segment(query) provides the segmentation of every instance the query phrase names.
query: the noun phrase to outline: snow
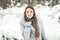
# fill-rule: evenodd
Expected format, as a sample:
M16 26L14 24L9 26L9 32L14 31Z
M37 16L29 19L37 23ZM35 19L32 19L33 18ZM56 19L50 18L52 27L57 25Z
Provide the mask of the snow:
M24 38L22 37L21 30L20 30L20 18L21 16L24 13L20 11L24 11L24 9L23 8L25 8L25 7L17 8L17 7L9 8L10 9L0 10L0 33L1 34L0 37L2 37L2 34L4 34L6 38L8 36L9 38L13 38L14 37L14 38L20 39L20 40ZM0 38L1 39L1 38Z
M38 16L42 19L44 27L44 33L47 40L60 40L60 18L59 20L60 14L60 5L57 5L52 8L50 8L46 5L47 6L40 5L42 4L36 4L38 5L34 6L35 11L37 16ZM10 38L14 37L20 39L22 38L23 40L22 34L21 36L20 26L20 22L21 20L20 19L24 12L25 8L27 5L25 3L22 7L18 7L16 6L12 8L9 8L4 10L0 10L0 40L3 33L6 37L8 36ZM48 4L48 3L47 2L47 4ZM18 3L18 5L19 5L19 4ZM19 37L19 35L20 35L20 36Z
M17 7L21 5L20 3L17 3L16 7L17 5Z
M1 6L0 9L1 10L2 10Z
M48 6L43 6L41 7L41 5L36 6L35 10L37 15L42 19L43 22L43 25L44 25L44 33L47 40L60 40L60 23L59 23L60 20L58 19L60 17L60 5L57 5L54 7L53 8L49 8ZM40 7L39 6L40 6ZM39 8L38 7L39 7Z

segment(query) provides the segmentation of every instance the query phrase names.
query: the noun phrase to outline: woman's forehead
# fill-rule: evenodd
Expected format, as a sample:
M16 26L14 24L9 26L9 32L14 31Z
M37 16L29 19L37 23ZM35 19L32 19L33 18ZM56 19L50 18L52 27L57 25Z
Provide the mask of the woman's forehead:
M27 8L26 11L28 10L32 10L33 12L33 9L29 8Z

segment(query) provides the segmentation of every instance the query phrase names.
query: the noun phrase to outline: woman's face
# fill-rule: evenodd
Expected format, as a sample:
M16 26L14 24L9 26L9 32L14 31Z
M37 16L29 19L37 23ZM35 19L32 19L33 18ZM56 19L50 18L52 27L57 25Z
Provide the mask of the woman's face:
M27 8L26 13L27 18L31 19L32 18L34 13L32 9L31 8Z

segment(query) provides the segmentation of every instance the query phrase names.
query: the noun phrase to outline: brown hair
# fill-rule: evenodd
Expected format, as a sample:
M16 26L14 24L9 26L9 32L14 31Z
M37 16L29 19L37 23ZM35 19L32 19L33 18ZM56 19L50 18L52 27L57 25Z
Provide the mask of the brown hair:
M32 24L36 31L35 33L37 38L38 37L40 36L39 29L38 23L37 20L35 13L35 11L33 7L29 6L27 6L24 13L24 17L25 21L28 21L32 19L33 19L32 22ZM32 18L30 19L27 18L26 15L26 11L29 7L30 8L32 9L34 13Z

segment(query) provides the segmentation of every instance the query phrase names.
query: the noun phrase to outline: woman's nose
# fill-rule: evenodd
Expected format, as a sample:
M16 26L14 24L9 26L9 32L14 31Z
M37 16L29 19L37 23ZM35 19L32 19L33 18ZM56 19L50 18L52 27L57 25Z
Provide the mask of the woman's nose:
M31 14L29 11L29 16Z

